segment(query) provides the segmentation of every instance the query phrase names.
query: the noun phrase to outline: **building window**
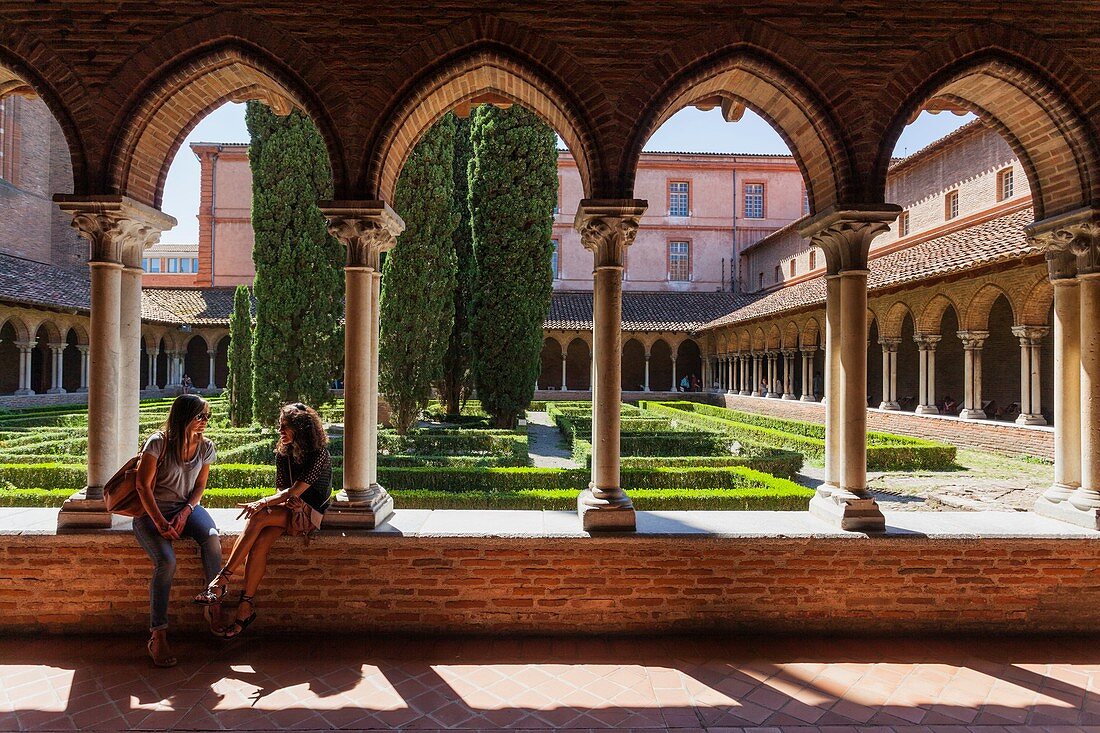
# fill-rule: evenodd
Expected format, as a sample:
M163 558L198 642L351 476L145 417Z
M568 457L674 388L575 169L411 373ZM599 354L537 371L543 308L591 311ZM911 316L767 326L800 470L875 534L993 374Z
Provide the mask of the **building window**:
M774 269L774 279L777 284L781 281L781 265L776 265Z
M744 217L751 219L761 219L765 218L764 196L765 188L763 183L746 183L744 186Z
M192 272L192 258L181 258L180 263L180 272L188 274Z
M147 261L149 262L149 267L148 272L153 273L161 273L161 258L151 258Z
M556 238L552 238L552 245L551 268L553 279L558 279L561 277L560 272L560 239Z
M142 267L143 271L148 272L149 272L149 260L148 258L144 258L143 260L142 258Z
M809 253L809 270L813 271L816 267L816 250L811 249Z
M908 236L910 231L910 226L909 211L903 211L899 214L898 221L898 236L903 237Z
M192 273L199 273L199 258L192 258Z
M169 258L167 262L168 268L168 273L178 273L178 266L179 262L178 258Z
M809 215L810 211L808 196L808 190L803 189L802 206L802 212L804 216Z
M790 277L794 277L796 273L796 260L792 259L790 262L789 271L790 269Z
M1000 172L998 178L998 200L1002 201L1012 197L1014 192L1013 168L1008 168Z
M958 191L954 190L947 193L945 197L945 219L949 220L957 217L959 213L959 208Z
M690 281L691 272L690 263L690 244L686 241L673 241L669 243L669 261L668 272L670 281Z
M764 285L764 274L765 273L761 272L758 275L758 289L763 289Z
M690 216L690 183L686 181L669 181L669 216L678 217L686 217Z
M560 175L557 180L558 185L557 188L557 194L554 208L553 213L555 216L561 214L562 186L562 180Z

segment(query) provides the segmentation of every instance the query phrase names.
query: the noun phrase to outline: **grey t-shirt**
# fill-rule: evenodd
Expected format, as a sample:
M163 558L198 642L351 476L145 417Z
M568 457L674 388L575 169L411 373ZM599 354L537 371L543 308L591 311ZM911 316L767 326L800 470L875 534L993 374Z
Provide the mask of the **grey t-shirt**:
M171 455L165 456L164 460L159 462L153 491L155 500L162 513L169 514L179 510L186 503L194 488L196 480L204 466L213 463L217 453L211 440L204 438L191 461L179 462ZM165 447L163 434L159 431L152 434L145 443L143 451L159 458Z

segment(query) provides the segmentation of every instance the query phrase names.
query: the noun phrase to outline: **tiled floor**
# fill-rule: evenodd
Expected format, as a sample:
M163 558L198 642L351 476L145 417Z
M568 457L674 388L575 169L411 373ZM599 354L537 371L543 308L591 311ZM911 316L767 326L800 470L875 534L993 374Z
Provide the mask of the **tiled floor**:
M202 639L181 640L175 649L182 661L174 670L153 669L143 655L142 640L129 637L20 639L0 641L0 730L388 730L562 730L729 731L742 729L850 732L856 728L934 733L1015 733L1022 725L1058 733L1100 724L1100 638L919 640L654 638L605 641L594 639L440 640L256 637L228 644Z

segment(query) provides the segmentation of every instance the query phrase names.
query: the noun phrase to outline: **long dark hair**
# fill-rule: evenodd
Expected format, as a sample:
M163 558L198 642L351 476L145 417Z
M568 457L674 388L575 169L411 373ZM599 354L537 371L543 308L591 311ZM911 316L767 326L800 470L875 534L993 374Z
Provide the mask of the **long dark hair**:
M325 431L321 418L315 410L301 403L295 403L286 405L280 409L279 420L287 424L293 432L294 436L289 446L281 441L277 441L275 452L278 456L289 455L292 461L296 463L300 462L304 456L312 453L326 446L328 442L328 437Z
M187 427L194 418L205 411L209 410L209 406L206 400L195 394L179 395L173 402L166 420L161 429L168 455L173 457L178 463L183 461Z

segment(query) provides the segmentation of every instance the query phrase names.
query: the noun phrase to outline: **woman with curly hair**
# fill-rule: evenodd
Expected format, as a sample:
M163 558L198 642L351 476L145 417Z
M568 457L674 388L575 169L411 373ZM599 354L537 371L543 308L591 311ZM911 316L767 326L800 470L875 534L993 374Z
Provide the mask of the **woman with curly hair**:
M242 633L256 618L253 599L265 572L269 553L275 541L284 534L295 536L307 535L318 528L331 499L332 469L325 430L318 413L300 402L281 407L278 424L279 438L276 448L276 494L240 506L247 521L244 530L237 540L225 565L203 593L194 599L197 604L210 605L220 602L228 587L230 577L244 565L244 580L235 619L225 629L222 636L232 638Z

